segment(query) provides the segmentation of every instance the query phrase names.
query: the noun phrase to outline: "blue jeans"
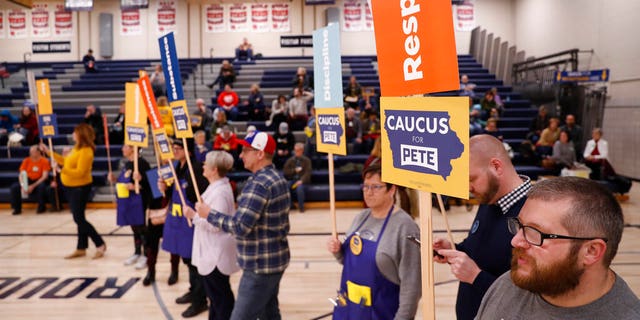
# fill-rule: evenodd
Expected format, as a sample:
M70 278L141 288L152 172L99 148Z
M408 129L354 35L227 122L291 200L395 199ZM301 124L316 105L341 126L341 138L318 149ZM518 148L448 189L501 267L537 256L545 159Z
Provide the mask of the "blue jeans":
M290 189L297 180L289 180L288 183L289 189L291 193L292 198L296 198L298 202L298 208L300 212L304 212L305 195L304 184L300 184L296 189Z
M252 271L244 271L240 281L237 297L231 317L232 320L253 320L259 318L262 320L281 320L278 301L279 284L284 272L269 274L257 274Z

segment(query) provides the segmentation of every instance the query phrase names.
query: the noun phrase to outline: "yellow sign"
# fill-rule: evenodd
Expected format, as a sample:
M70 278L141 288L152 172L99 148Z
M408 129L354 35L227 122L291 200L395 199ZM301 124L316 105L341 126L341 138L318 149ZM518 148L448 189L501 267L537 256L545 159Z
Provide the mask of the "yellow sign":
M382 181L425 191L467 199L469 194L469 151L468 147L469 135L468 97L381 97L382 151Z
M42 79L40 80L36 80L36 84L38 100L38 114L43 115L52 114L52 102L50 93L49 80L47 79Z
M344 107L338 107L336 108L316 108L316 133L317 151L320 152L331 153L341 155L346 155L346 143L345 124Z
M188 111L185 100L179 100L170 102L170 104L175 131L175 136L178 138L192 138L193 134L189 117Z
M137 83L126 83L125 100L125 144L133 146L144 147L148 147L148 133L147 114L139 87Z

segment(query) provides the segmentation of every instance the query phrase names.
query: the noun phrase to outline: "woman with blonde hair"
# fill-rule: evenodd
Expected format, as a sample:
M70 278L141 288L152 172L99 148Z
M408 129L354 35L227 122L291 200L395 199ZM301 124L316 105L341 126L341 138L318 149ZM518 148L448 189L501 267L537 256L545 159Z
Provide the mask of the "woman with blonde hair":
M106 249L106 244L93 226L86 220L85 213L86 204L89 200L92 184L92 166L94 158L95 145L94 144L95 134L92 127L84 122L76 126L72 135L75 145L69 154L65 156L52 152L42 143L40 147L48 156L51 152L57 164L62 164L62 168L60 172L61 183L65 186L65 192L74 221L77 225L78 233L77 245L76 250L69 255L64 258L69 259L85 256L88 245L88 238L90 237L96 246L97 250L93 258L96 259L104 256Z
M230 286L229 277L232 273L237 272L239 268L236 259L237 250L234 236L224 232L213 226L206 220L197 215L195 211L187 207L184 214L192 220L195 227L192 254L192 264L197 267L199 274L203 276L205 290L210 301L209 312L209 319L229 319L234 306L235 300ZM203 165L203 174L209 181L209 186L202 195L202 200L213 209L231 216L235 213L233 193L229 180L226 175L233 167L234 159L229 153L222 151L212 151L206 154L206 159Z

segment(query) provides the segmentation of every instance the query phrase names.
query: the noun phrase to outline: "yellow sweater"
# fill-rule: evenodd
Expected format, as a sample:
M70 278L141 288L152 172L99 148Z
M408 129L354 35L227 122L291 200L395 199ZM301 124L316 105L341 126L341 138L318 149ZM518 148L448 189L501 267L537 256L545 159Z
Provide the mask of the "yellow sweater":
M53 155L56 162L63 165L60 175L61 181L64 186L71 187L77 187L86 185L92 183L92 167L94 156L94 152L90 147L78 148L74 147L70 153L66 157L54 152Z

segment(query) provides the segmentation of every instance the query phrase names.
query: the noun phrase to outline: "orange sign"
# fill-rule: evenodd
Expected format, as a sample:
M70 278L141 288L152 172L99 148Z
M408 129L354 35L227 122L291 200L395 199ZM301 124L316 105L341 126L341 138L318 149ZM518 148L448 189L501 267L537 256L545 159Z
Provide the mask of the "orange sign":
M371 0L377 51L381 90L382 96L403 96L436 92L454 90L459 89L458 68L451 5L451 0L403 0L399 1L377 0Z

